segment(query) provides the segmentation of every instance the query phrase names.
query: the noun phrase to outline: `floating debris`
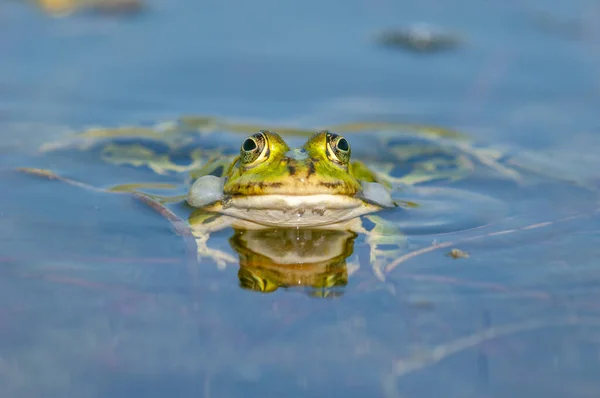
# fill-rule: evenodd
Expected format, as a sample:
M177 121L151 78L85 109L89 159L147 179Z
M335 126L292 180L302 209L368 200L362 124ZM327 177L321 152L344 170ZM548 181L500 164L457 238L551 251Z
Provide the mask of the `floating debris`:
M119 15L125 15L137 13L142 10L144 5L142 0L37 0L37 5L47 13L53 16L60 17L68 16L76 12L84 10L90 11L102 14Z
M401 48L422 53L431 53L453 49L459 46L462 42L461 38L457 35L453 33L444 31L431 25L423 24L417 24L403 29L386 31L378 37L378 42L383 45L389 47Z
M428 311L434 310L436 308L435 304L431 301L426 299L415 299L417 300L412 300L409 302L411 307L412 308L417 310Z
M447 256L454 258L452 259L469 258L469 254L468 253L456 248L452 248L447 254Z

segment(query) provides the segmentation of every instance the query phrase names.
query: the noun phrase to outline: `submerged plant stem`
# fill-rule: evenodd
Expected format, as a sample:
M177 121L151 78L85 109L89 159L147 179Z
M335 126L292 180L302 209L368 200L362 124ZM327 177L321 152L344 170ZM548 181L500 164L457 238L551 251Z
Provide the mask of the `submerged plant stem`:
M439 249L451 247L459 244L483 239L489 237L500 235L511 234L516 232L546 227L586 216L592 214L584 213L581 213L566 217L553 221L530 224L523 227L512 229L498 231L460 239L453 241L434 243L429 246L412 251L399 257L385 267L385 274L389 273L403 263L410 259Z
M193 241L193 235L188 223L179 217L161 203L142 193L134 192L130 194L135 198L154 210L159 214L170 222L176 232L185 239L191 238ZM196 253L195 248L195 242L194 245L194 254Z
M89 190L99 192L109 192L104 189L93 186L76 180L61 176L49 170L37 168L20 167L15 169L18 173L19 172L44 178L51 180L55 180L69 184L75 186Z
M389 398L398 398L402 396L398 390L397 385L397 379L403 376L437 363L450 356L458 353L467 349L473 348L480 344L490 340L509 335L548 327L557 327L573 325L583 325L587 326L600 327L600 318L572 316L555 319L537 319L495 327L487 328L475 333L435 347L426 353L414 358L399 359L393 363L391 372L383 376L382 387L384 397Z

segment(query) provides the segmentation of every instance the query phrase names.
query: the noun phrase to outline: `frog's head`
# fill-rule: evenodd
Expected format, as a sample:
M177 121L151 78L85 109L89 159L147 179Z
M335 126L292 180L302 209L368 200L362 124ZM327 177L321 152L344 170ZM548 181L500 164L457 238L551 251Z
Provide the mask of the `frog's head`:
M349 167L350 157L350 147L346 139L338 135L324 131L316 133L300 148L292 150L278 134L267 131L262 131L245 139L241 146L239 157L233 162L227 174L227 179L224 185L224 194L238 196L279 194L284 195L316 195L320 194L353 196L361 190L361 184L352 174Z
M316 132L301 148L291 149L277 133L261 131L243 140L239 155L233 161L224 177L208 176L201 177L192 185L187 200L190 205L264 225L305 227L324 225L341 222L394 205L390 194L384 186L375 182L360 181L352 170L357 170L350 162L351 149L347 140L342 136L326 131Z

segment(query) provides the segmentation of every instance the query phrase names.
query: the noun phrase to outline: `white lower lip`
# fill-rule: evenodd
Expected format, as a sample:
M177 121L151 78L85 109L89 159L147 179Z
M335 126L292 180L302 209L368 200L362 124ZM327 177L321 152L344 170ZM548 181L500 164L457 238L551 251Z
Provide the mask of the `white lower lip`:
M233 197L228 205L224 206L219 202L207 209L233 217L269 226L296 227L314 227L341 222L379 210L381 207L367 203L357 198L341 195L318 194L320 195L293 196L283 195L262 195L239 197Z
M350 196L325 194L307 195L284 195L275 194L271 195L257 195L234 197L232 199L232 206L243 209L272 209L289 210L301 207L312 210L325 208L332 209L347 209L361 207L365 204L359 199Z

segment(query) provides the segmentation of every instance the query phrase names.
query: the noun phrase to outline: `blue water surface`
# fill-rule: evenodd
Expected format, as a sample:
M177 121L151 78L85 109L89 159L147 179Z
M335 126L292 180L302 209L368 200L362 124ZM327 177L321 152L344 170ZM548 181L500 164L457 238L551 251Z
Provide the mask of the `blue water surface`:
M598 113L600 102L598 34L593 17L599 5L585 0L553 3L529 1L481 2L470 0L412 2L383 0L316 2L151 0L140 14L114 17L86 11L62 18L51 17L26 1L0 1L0 332L0 397L318 397L597 397L600 393L600 349L598 179L600 143ZM14 172L16 166L52 168L63 175L101 184L137 176L138 170L117 171L85 153L61 158L37 153L38 146L91 126L149 125L175 119L183 115L209 115L259 124L313 128L334 123L383 120L435 125L463 132L481 145L504 149L513 162L543 171L547 180L531 185L481 177L456 184L456 188L485 195L490 200L455 202L447 198L448 212L431 214L428 209L392 215L409 234L407 252L446 241L469 253L469 258L455 259L445 255L450 248L430 251L398 263L383 282L372 273L363 237L354 242L359 265L339 297L322 300L299 289L279 289L269 295L240 288L237 266L221 270L209 263L197 264L185 241L164 218L133 197L83 189ZM406 28L423 21L463 39L457 48L439 53L421 53L378 45L377 36L385 30ZM215 235L218 247L229 251L230 228ZM564 26L577 30L578 36L565 34Z

